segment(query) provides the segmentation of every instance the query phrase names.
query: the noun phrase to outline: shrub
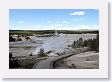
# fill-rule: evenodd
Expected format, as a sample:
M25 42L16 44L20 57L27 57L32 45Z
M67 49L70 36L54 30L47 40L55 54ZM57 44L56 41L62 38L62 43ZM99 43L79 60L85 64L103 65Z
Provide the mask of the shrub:
M40 57L45 57L46 56L44 52L44 48L43 48L39 50L41 51L38 53L39 58Z

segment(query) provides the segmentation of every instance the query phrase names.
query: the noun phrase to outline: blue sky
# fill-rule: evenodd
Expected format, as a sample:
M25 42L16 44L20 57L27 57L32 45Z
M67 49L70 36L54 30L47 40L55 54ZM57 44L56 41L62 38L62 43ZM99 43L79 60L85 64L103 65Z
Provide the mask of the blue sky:
M93 9L10 9L9 12L9 29L12 30L56 30L54 29L63 30L69 30L86 29L98 29L99 21L99 10Z

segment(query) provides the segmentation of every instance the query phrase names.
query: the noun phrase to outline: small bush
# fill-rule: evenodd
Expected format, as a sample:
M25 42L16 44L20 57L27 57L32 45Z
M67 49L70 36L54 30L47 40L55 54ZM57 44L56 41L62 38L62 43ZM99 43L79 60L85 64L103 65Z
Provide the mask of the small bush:
M39 55L37 56L42 57L48 56L44 53L44 48L43 48L39 50L41 51L37 54Z

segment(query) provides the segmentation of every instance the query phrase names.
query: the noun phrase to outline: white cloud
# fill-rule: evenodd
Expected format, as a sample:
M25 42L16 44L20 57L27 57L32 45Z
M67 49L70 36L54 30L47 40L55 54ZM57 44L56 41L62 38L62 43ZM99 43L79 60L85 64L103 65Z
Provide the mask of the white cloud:
M78 11L80 12L75 12L68 14L71 15L85 15L85 12L83 11Z
M98 26L99 25L97 25L77 25L76 24L75 29L88 29L93 30L96 29L94 30L99 29Z
M9 28L13 28L13 26L9 26Z
M71 20L76 22L79 21L83 21L84 19L85 18L80 18L78 19L73 19Z
M72 27L75 27L77 25L72 25Z
M61 22L64 23L69 23L71 22L65 21Z
M51 26L55 27L59 27L63 25L60 24L53 24L49 26L53 27Z
M18 21L19 24L24 24L24 22L22 21Z
M61 22L56 22L59 23Z
M52 21L47 21L49 23Z
M9 26L10 31L12 29L14 29L14 26Z
M36 27L41 27L43 25L36 25Z
M75 21L78 21L78 19L75 19Z
M41 26L40 25L35 25L35 26L23 26L23 27L16 27L15 25L14 27L10 26L10 30L54 30L57 29L57 30L85 30L88 29L88 30L98 30L99 28L98 28L98 25L76 25L74 24L74 25L70 25L70 26L69 25L53 24L53 25L49 25L47 26L45 25L45 26L43 25L43 26L42 25ZM26 27L28 27L26 28ZM40 26L40 27L39 26Z

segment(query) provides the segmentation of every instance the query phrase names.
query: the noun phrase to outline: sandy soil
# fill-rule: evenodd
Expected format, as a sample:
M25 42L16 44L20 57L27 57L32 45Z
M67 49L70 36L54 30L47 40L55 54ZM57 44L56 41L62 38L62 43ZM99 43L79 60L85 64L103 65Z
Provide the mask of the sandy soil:
M74 55L66 59L63 60L67 63L65 64L72 68L81 69L98 69L99 67L99 53L94 51L90 51L90 52L81 53L81 54Z

